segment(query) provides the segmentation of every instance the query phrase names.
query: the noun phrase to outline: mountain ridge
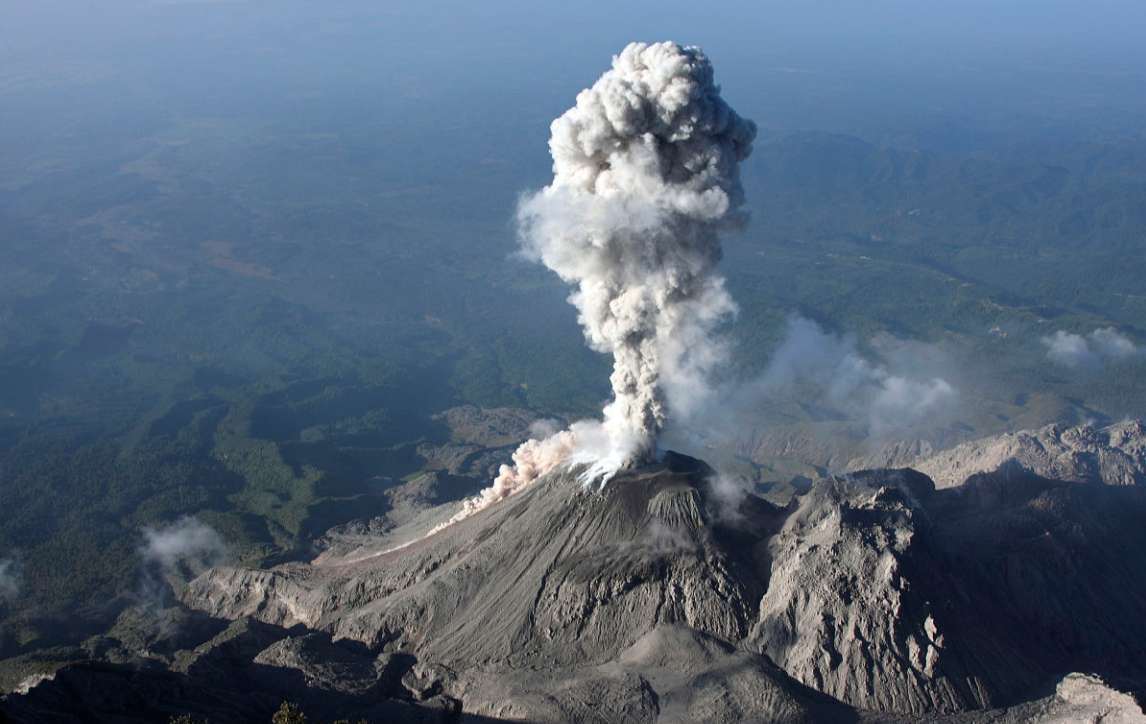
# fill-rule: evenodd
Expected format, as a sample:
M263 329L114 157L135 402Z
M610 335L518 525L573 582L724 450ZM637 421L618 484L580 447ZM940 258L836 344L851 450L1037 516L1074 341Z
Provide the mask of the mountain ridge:
M944 489L914 469L876 469L821 479L783 508L715 484L714 471L700 460L668 452L656 466L623 471L605 486L585 486L576 467L562 466L503 502L427 536L456 511L452 504L430 510L362 547L333 549L307 563L287 563L269 570L214 568L192 581L181 597L190 608L248 631L175 657L186 674L226 683L219 671L246 671L247 681L291 675L318 711L388 711L399 720L569 722L595 721L968 722L1145 721L1137 701L1146 691L1146 587L1136 574L1146 559L1146 532L1134 523L1146 515L1146 488L1047 479L1013 461ZM29 711L64 684L48 680L15 701Z

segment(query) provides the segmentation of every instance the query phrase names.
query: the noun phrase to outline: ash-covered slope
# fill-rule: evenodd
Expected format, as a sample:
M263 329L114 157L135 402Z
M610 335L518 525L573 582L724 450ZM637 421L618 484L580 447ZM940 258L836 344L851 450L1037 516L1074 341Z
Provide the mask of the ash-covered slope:
M972 621L962 627L953 625L959 612L957 588L944 574L948 566L936 545L925 503L935 488L925 476L906 470L863 475L860 479L824 481L796 501L783 529L770 541L769 551L773 561L771 584L760 604L758 623L751 640L796 679L861 709L920 713L957 711L1003 705L1039 682L1040 674L1016 649L1002 649Z
M1037 694L1040 683L1073 671L1095 672L1129 691L1146 692L1146 526L1146 490L1136 486L1109 486L1046 480L1012 463L992 473L974 476L961 486L937 491L928 477L911 470L859 472L849 480L823 481L797 501L782 531L769 542L774 565L753 641L788 673L806 684L860 708L923 713L1002 706Z
M748 513L755 518L748 534L719 524L704 508L704 481L711 471L700 461L670 454L662 465L621 474L601 489L584 487L573 470L554 474L500 505L403 548L388 552L358 551L344 558L321 558L313 565L294 564L270 572L219 568L193 582L186 601L213 614L232 618L250 613L276 625L301 623L373 646L394 643L444 663L496 662L511 665L568 665L611 660L658 624L683 624L728 641L741 640L765 586L767 571L758 569L752 551L781 520L778 509L756 500Z
M659 466L623 473L602 489L584 487L573 470L556 471L515 497L406 547L386 551L402 540L392 536L371 550L263 571L216 569L194 581L185 597L189 605L226 618L249 616L285 626L297 623L364 644L369 650L412 655L423 687L462 699L467 711L534 721L576 721L608 704L614 718L708 720L826 721L856 716L811 689L857 710L929 716L1006 707L1041 696L1070 671L1098 673L1127 690L1142 691L1146 660L1146 586L1140 574L1146 561L1146 491L1136 486L1114 487L1046 480L1012 465L944 491L916 471L877 471L822 481L783 510L750 495L733 502L709 489L707 465L672 453Z
M417 657L420 685L459 697L470 712L535 721L578 721L591 711L607 720L652 721L669 714L697 721L828 721L847 714L846 708L806 690L757 653L737 650L734 644L746 638L767 583L766 539L782 523L783 511L755 498L746 498L734 513L737 527L720 518L733 511L706 488L711 469L699 461L670 453L660 465L620 474L603 488L584 487L574 470L558 470L509 500L398 550L321 559L312 565L287 565L271 571L216 568L193 582L185 598L190 605L224 617L252 616L276 625L302 624L385 651L397 651Z
M908 463L911 467L928 475L940 489L962 484L971 475L995 471L1009 461L1016 461L1022 468L1045 478L1070 482L1089 482L1113 485L1146 485L1146 428L1141 421L1127 420L1101 429L1085 426L1050 425L1036 430L1025 430L969 442L938 453L923 455Z
M104 679L123 683L109 702L147 701L150 713L207 702L196 710L223 724L292 697L330 715L381 712L397 720L719 722L968 722L1144 721L1138 704L1109 686L1141 695L1146 677L1146 488L1046 480L1013 464L939 491L928 477L910 470L861 472L844 479L825 479L781 510L751 495L730 496L710 487L710 470L700 461L671 453L657 466L622 473L602 489L582 486L575 469L556 470L523 492L425 538L423 534L457 510L449 504L371 542L368 534L351 536L310 564L292 563L269 571L217 568L193 581L183 598L191 607L231 620L244 631L175 655L169 671L110 672L72 668L5 706L32 721L84 721L83 702L101 701ZM232 692L245 702L230 720L221 692ZM106 721L151 722L142 712ZM123 693L134 687L147 694L142 699ZM346 541L369 542L351 551Z

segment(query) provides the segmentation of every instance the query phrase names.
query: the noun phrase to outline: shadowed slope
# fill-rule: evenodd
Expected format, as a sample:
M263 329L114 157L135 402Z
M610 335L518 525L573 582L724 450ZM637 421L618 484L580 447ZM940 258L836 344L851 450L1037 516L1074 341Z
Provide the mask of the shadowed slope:
M350 561L325 560L314 566L292 564L270 572L217 568L193 583L186 599L191 605L228 618L251 613L276 624L299 622L374 646L393 643L447 664L454 662L502 662L509 665L568 665L611 660L658 624L683 624L728 641L743 639L766 581L751 552L779 521L779 510L753 500L754 523L748 534L719 524L707 507L704 480L712 471L700 461L671 454L657 466L622 473L601 489L583 487L574 470L558 470L519 495L404 548Z
M929 478L913 471L873 471L817 482L810 492L781 510L750 494L732 503L707 485L712 471L701 461L670 453L656 466L622 472L604 488L583 486L576 469L558 468L515 496L429 536L419 537L453 512L451 507L379 541L374 549L261 571L220 568L193 581L184 600L194 607L228 619L248 615L283 626L297 623L363 644L369 651L413 656L415 689L446 692L482 715L545 721L580 721L602 707L631 720L819 721L854 720L861 710L931 717L1008 706L1040 696L1071 671L1097 672L1130 691L1141 689L1146 591L1134 575L1146 560L1146 533L1133 522L1146 517L1146 489L1057 482L1005 469L938 492Z

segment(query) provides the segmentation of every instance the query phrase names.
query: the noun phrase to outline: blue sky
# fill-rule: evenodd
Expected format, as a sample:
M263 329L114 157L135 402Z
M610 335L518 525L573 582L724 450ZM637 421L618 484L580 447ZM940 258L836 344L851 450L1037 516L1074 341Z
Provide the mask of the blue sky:
M253 102L260 92L304 93L348 84L392 86L411 97L443 97L479 113L525 112L520 106L535 108L538 116L557 113L608 66L609 58L631 40L670 40L702 46L712 59L727 96L767 128L819 128L879 138L896 132L896 118L944 113L996 125L1069 124L1094 137L1137 125L1146 100L1146 53L1139 37L1146 24L1146 3L1114 0L1083 3L1054 0L931 2L920 0L699 3L595 0L577 3L539 3L534 0L381 2L362 0L115 0L45 0L39 3L0 3L0 80L43 70L49 80L60 64L102 68L125 82L221 103Z

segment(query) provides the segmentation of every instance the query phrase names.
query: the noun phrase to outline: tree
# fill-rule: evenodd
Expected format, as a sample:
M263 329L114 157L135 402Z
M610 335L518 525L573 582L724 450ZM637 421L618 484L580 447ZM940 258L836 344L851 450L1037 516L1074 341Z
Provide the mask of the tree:
M299 709L298 705L291 702L284 701L272 719L272 724L310 724L309 718Z

